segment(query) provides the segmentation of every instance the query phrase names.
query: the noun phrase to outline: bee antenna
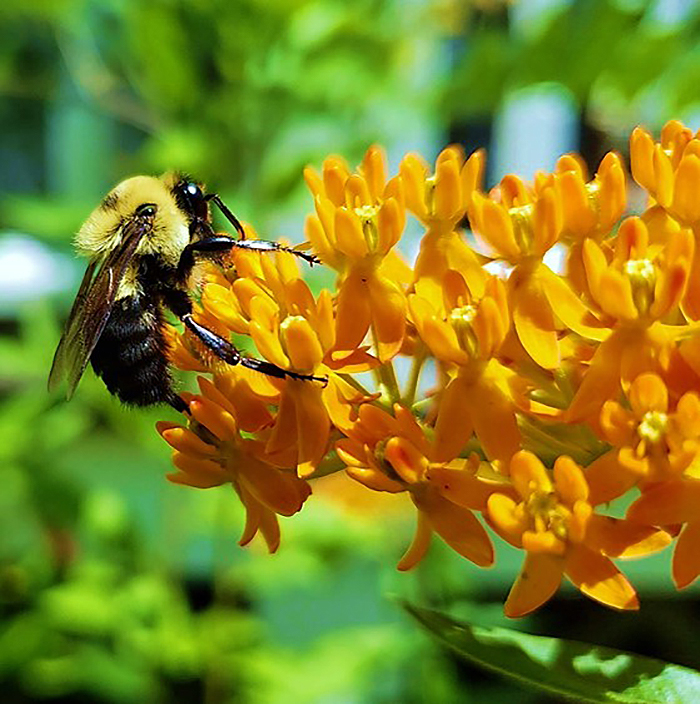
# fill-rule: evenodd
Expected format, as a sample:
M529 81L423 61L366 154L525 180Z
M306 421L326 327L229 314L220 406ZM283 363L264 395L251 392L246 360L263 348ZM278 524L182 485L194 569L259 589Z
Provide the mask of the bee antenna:
M218 194L213 193L205 196L205 201L212 201L219 209L226 218L234 227L240 235L240 239L245 239L246 237L245 232L240 222L228 207L223 202Z

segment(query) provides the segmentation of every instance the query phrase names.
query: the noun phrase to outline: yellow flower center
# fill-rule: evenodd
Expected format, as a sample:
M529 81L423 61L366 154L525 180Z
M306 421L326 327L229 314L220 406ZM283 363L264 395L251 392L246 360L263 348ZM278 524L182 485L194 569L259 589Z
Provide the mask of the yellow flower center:
M519 248L522 253L528 253L534 236L532 222L532 218L535 207L531 204L521 206L513 207L508 210L513 226L514 237Z
M541 533L549 531L561 540L566 540L568 536L568 521L570 517L570 511L558 501L556 493L537 490L531 493L525 503L525 507L531 518L533 527L536 532Z
M656 281L656 270L652 262L647 259L641 259L637 260L629 260L625 262L624 271L631 285L633 301L638 311L642 314L647 313L653 301Z
M379 211L379 207L375 205L362 205L354 208L354 211L361 221L363 234L369 250L373 252L376 247L378 239L378 235L376 217Z
M668 418L667 414L659 411L647 411L638 426L637 431L640 438L654 444L659 442L665 434L668 424Z
M478 350L478 339L473 329L472 323L476 315L477 311L476 307L472 305L466 305L452 310L449 316L449 322L456 334L460 347L471 356L475 356Z

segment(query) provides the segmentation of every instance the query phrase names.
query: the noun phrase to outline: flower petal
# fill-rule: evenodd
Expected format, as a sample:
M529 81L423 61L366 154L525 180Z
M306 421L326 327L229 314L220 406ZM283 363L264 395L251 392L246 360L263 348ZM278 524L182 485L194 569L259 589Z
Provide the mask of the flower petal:
M436 462L446 462L458 456L463 448L471 437L473 430L472 418L466 399L466 390L467 382L461 376L457 376L448 383L441 396L435 427L435 432L431 457Z
M538 608L552 597L558 589L562 578L564 562L562 558L546 553L531 554L527 553L521 570L507 598L504 608L505 615L509 618L517 618L527 615Z
M581 545L572 545L566 558L565 573L572 583L585 595L610 607L622 610L635 610L639 608L639 602L635 590L626 578L619 570L610 559Z
M361 344L370 327L372 313L370 300L367 294L366 282L359 273L351 272L340 285L337 297L336 330L336 347L340 350L353 350Z
M700 480L673 480L657 484L645 491L628 509L627 518L637 522L661 526L665 526L697 520L700 510Z
M687 588L700 574L700 551L697 547L700 543L700 520L696 520L687 524L678 538L673 558L672 573L674 583L678 589Z
M433 530L428 519L421 511L418 510L416 530L411 544L400 560L396 568L401 571L406 571L411 569L423 559L429 548Z
M452 503L432 489L427 491L414 493L412 497L414 502L421 512L426 515L431 526L449 546L459 554L482 567L490 566L493 562L494 554L491 542L483 526L471 511Z
M657 552L670 544L672 540L671 536L666 532L653 527L630 521L618 519L608 516L593 514L589 521L585 541L587 546L610 557L621 558L628 558L645 556Z
M591 505L595 506L603 503L607 503L624 494L638 482L639 476L635 473L626 470L618 461L618 451L614 448L595 459L585 470L585 476L590 490L589 501Z

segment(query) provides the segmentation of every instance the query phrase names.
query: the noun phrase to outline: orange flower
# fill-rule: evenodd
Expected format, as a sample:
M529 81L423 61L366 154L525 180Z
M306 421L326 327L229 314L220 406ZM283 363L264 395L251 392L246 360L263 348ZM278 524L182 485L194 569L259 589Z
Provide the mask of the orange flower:
M570 243L566 266L566 277L576 291L589 295L583 262L583 244L587 238L601 239L609 234L625 211L627 201L625 173L620 156L611 152L604 157L594 178L586 183L585 166L576 155L569 154L559 158L553 178L562 210L563 225L561 240Z
M493 358L504 340L510 323L504 283L499 279L491 276L487 281L483 298L475 301L461 273L450 270L443 277L442 306L415 294L409 297L409 309L419 335L438 360L458 366L457 372L440 395L433 447L433 460L448 461L458 456L475 431L488 457L507 463L520 446L520 436L517 426L514 404L508 389L508 379L511 373Z
M429 168L418 155L408 154L402 161L400 167L401 179L405 186L406 206L426 228L414 269L414 290L428 300L439 294L442 277L449 269L461 271L474 295L481 296L486 276L477 257L458 232L474 194L482 185L485 157L483 150L476 151L465 162L461 147L449 146L441 152L436 161L434 175L429 176Z
M660 143L655 143L650 135L639 126L633 131L630 142L632 173L636 181L652 195L660 208L682 225L692 228L697 246L700 235L700 201L697 197L700 187L700 134L695 135L678 121L672 120L667 123L662 130ZM696 246L683 311L693 320L700 320L700 247Z
M406 301L402 283L407 277L407 268L391 253L405 226L404 195L401 179L396 177L385 183L384 155L377 147L370 147L364 159L359 174L351 174L339 158L331 158L324 163L323 180L311 168L305 171L307 182L315 198L316 214L306 218L306 233L321 261L338 272L336 331L336 348L340 353L355 350L362 342L371 329L380 361L385 361L392 358L400 349L405 333Z
M543 279L550 271L541 261L546 252L557 242L562 230L562 212L556 188L552 182L544 182L538 190L529 189L517 176L509 175L502 179L498 192L500 203L475 191L469 212L471 221L477 233L500 257L514 266L508 281L508 299L512 314L515 333L527 354L538 364L547 369L558 368L560 361L556 319L543 289Z
M487 497L503 484L478 477L479 459L449 463L430 462L431 448L423 430L411 413L397 404L394 408L394 416L371 404L365 404L360 407L357 421L347 432L348 437L339 441L335 446L339 456L346 464L348 475L372 490L394 493L408 492L418 512L418 522L413 542L398 564L399 570L408 570L417 564L427 552L434 531L455 551L481 567L493 563L493 549L487 534L472 511L485 509Z
M488 515L491 524L501 537L527 553L520 575L513 586L505 604L505 614L512 618L523 616L537 609L556 592L564 574L586 596L617 609L637 609L639 605L635 590L609 557L629 557L646 555L665 547L672 540L667 533L654 528L595 514L589 500L589 488L581 468L568 457L560 456L554 464L553 478L534 454L521 450L511 461L510 476L520 500L496 493L488 499Z
M586 476L592 487L591 503L598 504L612 500L637 484L643 487L664 480L678 478L688 469L700 454L700 399L695 392L686 393L678 402L675 412L670 413L667 389L662 379L656 374L646 373L637 377L632 383L628 395L630 410L615 401L607 401L602 408L600 425L604 436L615 448L594 461L587 469Z
M674 311L682 298L688 278L694 247L693 239L688 230L671 231L664 247L649 248L647 227L640 218L630 217L621 224L616 241L614 255L610 263L599 245L589 238L584 245L584 260L588 284L598 318L608 329L596 352L566 415L568 422L590 419L594 422L605 400L615 397L620 387L627 388L635 377L646 370L661 374L668 370L676 353L673 341L684 328L662 325L660 320ZM574 332L587 336L591 328L576 322L576 315L566 308L567 300L563 297L554 309L562 319L566 319Z
M260 530L271 553L277 550L281 539L277 515L290 516L299 511L311 491L309 485L289 472L282 471L260 458L265 455L257 442L241 436L238 424L231 412L232 408L212 384L202 379L200 385L203 395L190 398L188 405L193 421L192 426L197 432L173 423L159 422L156 429L174 449L173 462L177 471L166 476L172 482L200 488L208 488L229 483L234 487L246 509L246 524L240 541L241 545L247 545Z

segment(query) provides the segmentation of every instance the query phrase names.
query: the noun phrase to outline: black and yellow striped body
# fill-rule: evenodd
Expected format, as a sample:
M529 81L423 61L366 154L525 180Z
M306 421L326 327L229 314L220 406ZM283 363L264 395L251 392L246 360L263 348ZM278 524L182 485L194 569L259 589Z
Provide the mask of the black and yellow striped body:
M163 313L158 303L143 296L127 296L115 302L106 325L91 355L91 364L96 374L102 378L109 391L127 405L146 406L161 403L173 403L177 395L173 391L167 356L167 345L163 333Z

